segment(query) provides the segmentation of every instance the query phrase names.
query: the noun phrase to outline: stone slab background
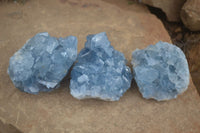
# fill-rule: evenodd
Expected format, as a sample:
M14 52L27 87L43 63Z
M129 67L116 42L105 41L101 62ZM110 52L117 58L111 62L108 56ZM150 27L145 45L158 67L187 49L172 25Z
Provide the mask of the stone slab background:
M105 31L114 48L124 53L130 65L131 53L137 48L144 48L150 44L154 44L160 40L168 42L171 42L170 38L162 23L143 6L136 4L128 5L126 1L120 0L115 0L121 4L110 4L111 0L107 0L103 1L99 0L41 0L30 0L24 5L11 3L5 4L0 4L0 96L0 132L4 130L5 125L10 125L25 133L109 133L113 132L118 133L126 132L127 133L171 133L169 132L178 133L200 133L200 98L191 80L188 90L176 99L165 102L157 102L154 100L146 100L142 98L134 82L131 87L119 101L115 102L107 102L93 99L89 99L80 101L72 97L69 92L69 77L64 79L60 88L49 93L41 93L38 95L32 95L21 92L15 88L6 72L8 65L9 57L13 55L26 41L37 33L47 31L50 35L58 37L64 37L70 35L74 35L78 37L78 50L82 50L87 35Z

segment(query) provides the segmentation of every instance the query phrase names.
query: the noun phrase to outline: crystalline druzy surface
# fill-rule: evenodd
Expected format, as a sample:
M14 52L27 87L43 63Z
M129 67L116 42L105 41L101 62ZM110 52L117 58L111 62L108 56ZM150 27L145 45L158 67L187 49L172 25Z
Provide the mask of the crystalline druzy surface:
M172 99L177 97L178 94L182 93L187 89L189 82L189 73L188 64L185 56L183 52L177 46L164 42L159 42L155 45L151 45L146 48L147 49L139 50L135 50L132 54L132 63L133 67L134 77L139 88L139 91L142 93L143 97L148 99L151 98L155 99L159 101Z
M77 40L75 36L71 36L64 38L59 38L51 37L48 33L37 33L34 37L27 41L25 45L12 56L9 63L8 73L14 85L22 91L29 93L36 94L41 91L47 92L59 86L60 81L65 77L73 63L76 59L77 55Z
M130 68L126 64L126 60L123 54L115 50L110 44L105 32L94 35L87 35L87 41L85 44L85 48L81 50L78 56L78 61L73 68L71 73L70 90L71 94L77 99L92 98L97 98L105 100L115 101L120 99L120 98L126 91L131 85L132 76Z

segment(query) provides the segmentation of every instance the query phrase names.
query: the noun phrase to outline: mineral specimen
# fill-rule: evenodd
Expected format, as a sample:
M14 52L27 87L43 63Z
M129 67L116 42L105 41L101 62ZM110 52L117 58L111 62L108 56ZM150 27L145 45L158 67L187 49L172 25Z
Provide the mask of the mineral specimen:
M174 45L164 42L159 42L155 45L151 45L146 48L147 49L139 50L135 50L132 54L132 62L134 74L134 77L139 88L139 90L142 94L144 98L148 99L151 98L155 99L159 101L172 99L177 97L177 95L182 93L187 89L189 82L189 73L188 64L184 54L179 48Z
M25 45L10 58L8 73L14 85L22 91L33 94L36 94L41 91L47 92L52 90L58 87L61 80L65 77L73 63L76 59L77 55L77 40L75 36L71 36L64 38L58 38L52 37L46 32L44 33L37 33L34 37L27 41Z
M98 98L104 100L115 101L120 99L120 98L126 91L131 85L132 76L130 68L126 64L126 60L123 54L117 51L111 46L109 41L105 32L94 35L88 35L87 40L85 44L85 48L81 50L79 54L77 59L78 61L73 68L71 73L70 90L71 94L77 99L92 98Z

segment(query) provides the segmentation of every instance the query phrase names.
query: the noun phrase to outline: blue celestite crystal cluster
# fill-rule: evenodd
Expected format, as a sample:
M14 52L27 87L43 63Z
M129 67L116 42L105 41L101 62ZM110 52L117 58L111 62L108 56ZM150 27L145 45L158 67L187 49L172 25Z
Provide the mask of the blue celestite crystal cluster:
M124 94L131 84L132 76L130 68L126 66L126 62L125 58L123 54L117 51L111 46L105 32L94 35L87 35L87 41L85 44L85 48L81 50L79 54L77 59L78 61L73 68L71 73L70 90L71 94L77 99L92 98L97 98L105 100L115 101L120 99L120 97Z
M61 80L67 75L68 71L75 61L78 60L71 71L70 90L71 95L77 99L94 98L98 98L104 100L115 101L120 99L120 98L127 90L131 86L132 74L130 69L126 64L126 60L124 56L121 52L117 51L111 46L109 41L105 32L87 36L87 40L84 47L80 52L77 59L77 38L73 36L69 36L65 38L58 38L52 37L46 32L42 33L39 33L25 43L26 44L11 57L9 62L8 73L15 86L22 91L33 94L36 94L40 92L48 92L59 87ZM186 58L183 52L177 46L161 41L154 45L150 45L146 48L141 50L137 49L132 54L133 75L141 93L145 99L149 99L151 98L159 101L168 100L175 98L186 90L189 84L189 70Z
M132 54L132 62L134 74L134 77L136 81L139 88L139 91L142 93L143 97L148 99L151 98L155 99L159 101L172 99L177 97L177 95L182 93L187 89L189 82L189 77L190 77L189 73L188 64L184 54L179 48L174 45L164 42L159 42L155 45L151 45L146 48L147 49L139 50L135 50Z
M36 94L41 91L47 92L59 86L59 84L64 77L65 77L73 63L76 59L77 55L77 40L75 36L71 36L64 38L59 38L51 37L48 33L44 32L46 33L42 33L36 34L32 39L28 40L26 44L10 58L8 73L14 85L22 91L33 94Z

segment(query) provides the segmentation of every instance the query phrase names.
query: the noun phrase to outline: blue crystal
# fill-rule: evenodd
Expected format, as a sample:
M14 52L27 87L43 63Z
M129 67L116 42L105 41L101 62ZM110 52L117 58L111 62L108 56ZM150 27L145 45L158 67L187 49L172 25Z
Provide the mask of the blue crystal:
M133 67L134 77L139 88L139 90L142 94L144 98L148 99L151 98L155 99L159 101L172 99L177 97L177 95L182 93L187 89L189 82L189 77L190 77L189 73L188 64L184 54L177 46L164 42L159 41L156 45L151 45L146 48L147 49L139 50L135 50L132 54L132 63Z
M110 44L105 32L94 35L87 35L87 41L85 44L85 48L81 50L78 56L77 60L78 60L72 70L71 75L70 87L70 91L73 96L78 99L91 98L98 98L104 100L114 101L119 100L122 95L124 94L131 84L132 76L130 68L126 64L126 60L123 54L115 50Z
M8 73L14 85L22 91L33 94L36 94L41 91L46 92L50 91L58 87L61 80L65 77L73 63L76 59L77 55L77 40L75 36L71 36L64 38L58 38L52 37L46 32L44 33L37 33L34 37L27 41L25 45L12 56L9 63Z

